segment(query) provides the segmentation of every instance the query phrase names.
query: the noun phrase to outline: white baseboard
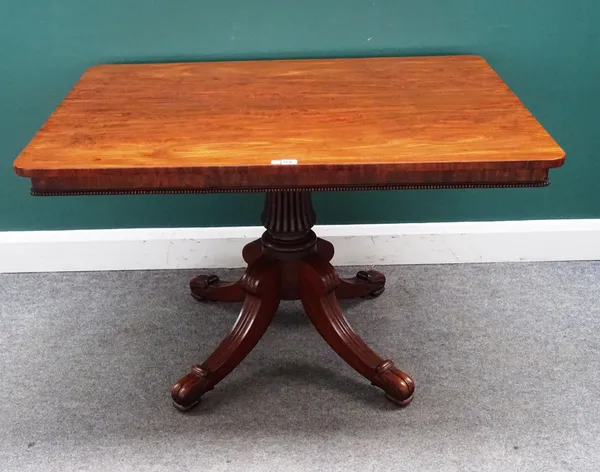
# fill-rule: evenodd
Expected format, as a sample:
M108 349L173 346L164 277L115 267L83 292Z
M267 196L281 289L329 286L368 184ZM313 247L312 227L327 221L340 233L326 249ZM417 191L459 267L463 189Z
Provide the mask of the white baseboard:
M600 260L600 219L582 220L552 220L366 225L316 226L315 232L335 244L336 254L333 263L340 266L351 265L431 264L536 261ZM224 227L218 228L139 229L8 232L0 233L0 273L28 272L90 271L242 267L241 250L244 245L261 235L263 227Z

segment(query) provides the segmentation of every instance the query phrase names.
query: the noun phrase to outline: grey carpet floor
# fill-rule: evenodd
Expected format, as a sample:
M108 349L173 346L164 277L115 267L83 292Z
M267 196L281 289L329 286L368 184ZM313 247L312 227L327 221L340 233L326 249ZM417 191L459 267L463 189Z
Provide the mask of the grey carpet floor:
M600 263L508 264L385 267L389 288L379 299L343 302L352 326L385 358L391 358L415 379L417 386L414 402L406 409L395 409L378 391L336 357L313 329L297 303L283 303L271 329L240 367L209 394L197 409L184 415L172 408L168 392L171 384L210 352L234 322L239 305L197 303L188 295L187 282L196 271L168 271L0 275L0 471L117 471L121 470L170 471L596 471L600 470ZM240 274L236 271L215 271L224 276Z

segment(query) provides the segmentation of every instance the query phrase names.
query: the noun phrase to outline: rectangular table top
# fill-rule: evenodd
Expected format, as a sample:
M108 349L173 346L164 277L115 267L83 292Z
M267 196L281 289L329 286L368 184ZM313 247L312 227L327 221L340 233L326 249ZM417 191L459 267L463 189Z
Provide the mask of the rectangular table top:
M511 184L538 184L546 181L549 169L563 164L563 151L482 57L475 56L438 56L426 57L295 60L100 65L88 69L13 164L18 175L31 178L34 191L169 190L249 190L277 188L376 187L412 185Z

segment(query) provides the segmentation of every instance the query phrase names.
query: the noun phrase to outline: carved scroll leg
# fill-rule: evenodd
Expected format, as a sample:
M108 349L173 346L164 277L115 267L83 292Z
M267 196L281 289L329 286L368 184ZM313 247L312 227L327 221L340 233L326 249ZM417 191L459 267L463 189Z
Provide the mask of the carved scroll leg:
M385 275L377 271L370 270L368 271L359 271L356 276L356 277L348 279L340 279L340 282L336 289L336 294L339 299L347 299L367 297L376 297L382 294L385 289L385 284L386 280Z
M317 252L320 257L328 262L331 261L334 255L335 251L333 244L328 241L318 237L317 244Z
M193 408L200 400L202 395L211 389L226 376L242 361L258 342L269 326L278 307L280 299L279 292L280 268L278 261L262 257L249 266L241 282L246 295L240 314L233 328L229 334L203 364L193 366L191 372L174 385L171 392L175 407L183 411Z
M205 300L227 302L241 302L245 299L245 294L241 280L233 282L221 281L217 275L201 275L192 279L190 282L191 295L197 300L201 301ZM242 255L244 259L248 264L252 264L262 256L262 248L260 238L246 245L243 249Z
M262 256L262 244L260 238L245 245L243 249L242 254L244 260L247 264L251 264L257 260Z
M351 327L341 311L335 292L339 279L335 269L326 261L317 256L312 256L302 261L300 269L300 296L304 307L313 324L324 339L348 364L378 387L384 390L388 398L398 405L404 406L410 403L413 397L414 388L414 382L408 375L395 367L392 361L383 359L370 349Z
M382 294L385 288L386 279L384 274L374 270L367 271L359 271L355 278L345 279L341 279L336 291L337 299L349 299L367 297L376 297ZM334 255L334 247L329 241L319 238L317 244L317 254L324 260L328 262L331 261Z

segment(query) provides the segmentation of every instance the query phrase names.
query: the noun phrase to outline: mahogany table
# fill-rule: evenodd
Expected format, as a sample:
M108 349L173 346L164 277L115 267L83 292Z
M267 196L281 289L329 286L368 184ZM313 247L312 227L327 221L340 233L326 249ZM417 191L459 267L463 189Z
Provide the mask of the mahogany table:
M209 358L176 383L171 391L175 407L187 411L242 361L266 331L281 300L300 300L313 324L328 344L351 366L400 406L408 404L413 397L414 383L408 375L370 349L346 321L337 299L376 296L384 292L385 276L377 271L361 271L352 279L341 279L330 263L335 249L311 231L316 219L310 191L337 190L495 187L540 187L548 184L548 170L563 164L564 152L483 59L475 56L422 57L103 65L89 68L14 163L16 173L31 179L33 195L241 192L266 192L262 224L267 228L261 239L247 245L242 254L248 266L240 281L225 282L213 275L195 277L191 282L192 296L201 300L244 302L234 327Z

